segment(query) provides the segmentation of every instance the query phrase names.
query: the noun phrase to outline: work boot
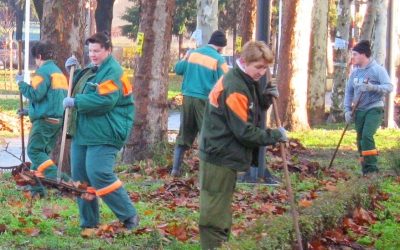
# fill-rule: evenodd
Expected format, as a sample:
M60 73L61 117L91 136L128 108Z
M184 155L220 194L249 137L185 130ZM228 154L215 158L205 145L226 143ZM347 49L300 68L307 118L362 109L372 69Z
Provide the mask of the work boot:
M241 183L257 183L257 178L258 168L256 167L250 167L245 174L238 177L238 182Z
M137 214L125 220L123 223L126 229L131 230L137 228L139 224L139 220L140 220L138 215Z
M176 177L182 176L181 175L181 166L186 149L184 146L177 145L175 148L174 153L173 160L173 164L171 174L171 176Z

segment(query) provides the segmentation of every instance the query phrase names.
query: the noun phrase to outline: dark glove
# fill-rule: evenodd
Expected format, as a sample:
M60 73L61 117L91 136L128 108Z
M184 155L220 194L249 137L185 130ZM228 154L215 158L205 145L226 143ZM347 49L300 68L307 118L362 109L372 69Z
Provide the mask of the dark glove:
M21 117L24 116L28 116L28 109L21 109L23 110L19 109L18 109L16 113Z
M278 98L279 96L279 94L278 89L276 85L271 85L273 84L269 83L268 84L264 90L263 93L263 95L269 95L267 96Z
M345 114L345 120L346 124L349 124L353 122L352 112L350 111L346 111Z

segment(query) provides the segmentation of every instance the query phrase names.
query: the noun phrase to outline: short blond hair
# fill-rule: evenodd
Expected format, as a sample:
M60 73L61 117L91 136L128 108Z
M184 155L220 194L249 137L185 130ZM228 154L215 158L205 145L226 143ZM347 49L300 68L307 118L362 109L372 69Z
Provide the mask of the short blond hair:
M240 57L247 63L258 61L261 59L263 59L269 64L273 62L274 56L272 51L271 50L264 41L248 41L243 47Z

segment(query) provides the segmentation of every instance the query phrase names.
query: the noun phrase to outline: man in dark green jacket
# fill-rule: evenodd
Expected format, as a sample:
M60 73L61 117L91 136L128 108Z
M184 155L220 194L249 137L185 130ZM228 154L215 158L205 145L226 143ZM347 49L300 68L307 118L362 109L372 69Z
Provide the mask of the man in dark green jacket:
M271 145L281 141L287 141L286 131L282 128L264 130L257 127L260 108L260 94L258 90L258 81L265 73L273 59L273 54L264 42L257 41L246 43L241 54L241 58L237 67L229 71L224 77L219 80L210 93L208 103L206 107L200 140L200 219L199 224L201 245L202 249L214 249L220 246L223 241L227 241L229 237L232 221L231 203L238 171L245 171L250 167L253 149L260 146Z
M32 123L27 150L28 155L32 163L31 169L36 171L36 175L49 178L56 178L57 172L57 167L49 156L56 143L57 138L62 126L63 111L62 100L67 96L68 83L66 78L58 66L51 59L54 57L52 45L48 42L39 42L31 48L31 53L38 68L35 72L30 84L24 82L22 74L17 76L20 93L29 100L29 110L19 110L19 115L25 115L29 114L30 119ZM45 191L43 187L35 186L31 188L32 195L38 194L43 195Z
M227 41L224 33L220 31L215 31L212 35L208 44L189 53L180 61L176 64L175 68L176 74L183 75L182 91L183 99L179 133L177 137L173 160L172 176L179 176L181 172L180 168L185 151L191 147L195 139L201 128L205 106L207 102L208 95L210 91L221 76L229 70L224 58L219 54L226 45Z

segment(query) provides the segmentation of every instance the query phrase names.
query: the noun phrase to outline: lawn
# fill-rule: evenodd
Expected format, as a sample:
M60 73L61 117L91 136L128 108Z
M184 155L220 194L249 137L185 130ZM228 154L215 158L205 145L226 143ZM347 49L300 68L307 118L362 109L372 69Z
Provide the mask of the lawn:
M169 177L173 145L166 143L161 151L167 153L156 155L153 159L129 165L118 164L115 169L135 204L141 219L139 228L131 232L122 230L115 217L104 203L101 203L101 225L96 236L89 238L81 237L77 207L73 198L68 198L54 190L49 191L49 196L39 200L32 200L15 185L10 173L0 173L0 249L193 249L200 249L197 225L198 215L198 184L197 180L198 166L197 148L190 150L186 156L183 166L185 171L184 178L177 180ZM305 132L289 132L289 137L298 140L290 143L289 166L292 185L298 207L304 209L318 203L318 197L334 192L337 186L349 185L360 180L360 170L355 142L355 132L353 126L347 131L331 171L326 169L342 132L343 124L321 126ZM396 232L399 230L400 212L398 204L400 183L395 173L400 174L399 157L400 130L380 129L376 136L377 146L380 152L379 165L386 178L382 180L381 191L389 193L389 198L381 203L381 209L374 210L378 218L376 224L365 226L367 232L362 235L354 234L353 241L365 247L374 247L378 249L398 249L399 245ZM284 187L273 187L238 184L233 203L233 222L231 243L239 249L252 249L259 244L266 235L259 223L277 218L289 214L289 206ZM277 150L269 147L267 154L269 165L275 175L283 180L282 161ZM16 118L15 112L19 104L18 99L1 99L0 104L0 112ZM180 92L181 78L170 74L169 91L169 98ZM333 209L335 204L329 204Z

